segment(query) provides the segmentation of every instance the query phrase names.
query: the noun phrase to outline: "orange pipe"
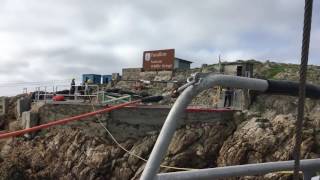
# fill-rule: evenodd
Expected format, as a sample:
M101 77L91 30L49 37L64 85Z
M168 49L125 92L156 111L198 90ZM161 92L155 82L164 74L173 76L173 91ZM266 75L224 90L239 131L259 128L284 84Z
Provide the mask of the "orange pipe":
M9 137L13 137L36 131L54 126L68 123L74 121L79 120L83 118L89 117L94 115L112 111L113 110L119 109L123 107L141 102L141 100L135 100L137 101L133 101L110 107L109 107L103 109L92 112L87 113L75 116L62 119L44 124L21 130L11 132L0 134L0 139L8 138Z

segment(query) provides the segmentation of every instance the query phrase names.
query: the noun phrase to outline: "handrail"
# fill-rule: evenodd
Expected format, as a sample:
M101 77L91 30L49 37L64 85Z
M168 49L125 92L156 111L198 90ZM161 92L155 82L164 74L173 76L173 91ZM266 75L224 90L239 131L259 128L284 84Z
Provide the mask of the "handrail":
M238 165L222 167L203 169L198 170L194 171L174 172L158 174L155 179L158 180L196 180L194 179L201 180L210 180L216 178L236 177L241 176L247 176L260 175L274 172L285 171L292 171L294 168L294 161L293 160L289 161L271 162L255 164ZM316 174L314 173L310 173L316 171L320 166L320 159L309 159L301 161L301 171L306 172L304 177L307 178Z
M141 180L150 180L155 178L160 166L161 162L165 155L172 138L184 112L186 108L193 98L198 94L204 90L211 88L215 86L220 86L234 88L240 88L253 90L271 94L274 90L279 87L275 84L271 84L274 85L269 87L269 81L260 79L251 78L235 76L228 75L212 74L199 73L194 75L188 86L183 86L184 91L183 91L174 104L169 113L162 128L143 172L141 176ZM312 89L320 93L320 87L309 85L307 86L312 87ZM285 94L290 92L290 89L280 92ZM293 88L297 88L294 85ZM280 85L282 85L280 81ZM308 90L307 95L308 97Z
M181 118L184 113L186 108L193 98L202 91L218 85L227 87L236 88L243 88L256 90L261 91L266 91L268 88L268 82L265 80L255 79L228 75L210 74L206 74L198 73L192 77L194 83L188 83L191 84L187 87L183 86L184 90L178 98L171 109L167 117L152 151L141 177L141 180L149 180L154 179L166 152L175 131L177 126L181 120Z
M48 90L47 86L44 86L36 87L36 92L35 101L39 101L42 96L44 100L46 103L47 98L55 95L59 95L67 97L74 97L74 100L77 100L79 96L80 97L98 97L98 94L94 94L84 95L79 94L79 92L85 91L83 90L79 90L79 87L85 87L82 85L73 85L71 86L75 87L75 92L72 94L55 94L58 92L58 88L65 87L67 87L63 89L66 89L68 86L70 89L71 85L55 85L57 86L53 86L52 90L54 91L50 92L46 91ZM90 85L86 85L90 88L96 88L97 92L99 90L99 86L94 84L88 84ZM40 89L43 88L43 90Z

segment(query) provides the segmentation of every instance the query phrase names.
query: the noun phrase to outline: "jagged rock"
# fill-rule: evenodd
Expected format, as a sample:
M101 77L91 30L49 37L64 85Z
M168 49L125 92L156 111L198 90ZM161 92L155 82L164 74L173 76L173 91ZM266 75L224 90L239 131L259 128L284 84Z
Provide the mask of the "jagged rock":
M207 123L197 123L189 125L189 128L186 129L184 128L177 131L171 143L166 157L163 163L165 165L180 167L197 168L201 168L212 167L216 166L216 158L217 160L219 150L222 145L224 140L229 136L230 136L235 129L235 126L231 120L230 122L216 123L217 124ZM163 169L164 172L173 171L169 169Z
M35 179L39 178L74 179L137 179L141 173L145 162L135 157L130 155L104 136L98 137L87 133L91 131L83 131L79 128L66 128L49 130L46 135L39 136L30 141L19 138L12 141L9 147L11 147L9 155L3 158L10 159L13 166L20 158L29 160L24 162L24 167L20 170L25 177ZM235 125L231 122L207 123L200 123L190 124L188 130L184 127L180 129L176 132L163 164L172 166L194 168L214 167L215 163L220 148L227 137L230 136L235 129ZM141 157L147 159L157 138L157 134L154 134L140 139L131 139L121 142L121 146L127 149L132 153ZM162 172L172 171L173 169L161 168ZM0 165L9 166L0 162Z
M20 161L21 162L12 162L8 161L10 162L2 162L2 164L0 167L1 180L2 179L19 180L29 179L27 177L27 172L25 171L26 167L25 164Z
M234 132L233 136L230 136L224 143L220 151L218 161L218 165L221 166L235 165L253 163L262 163L262 162L291 160L293 151L295 131L295 125L294 127L295 117L291 114L286 115L278 115L270 121L266 119L252 118L251 120L244 122L238 126L238 129ZM303 142L301 146L301 158L315 158L319 157L318 151L314 149L315 146L319 147L319 137L317 137L311 121L307 119L304 124L303 133ZM261 123L266 125L261 128Z

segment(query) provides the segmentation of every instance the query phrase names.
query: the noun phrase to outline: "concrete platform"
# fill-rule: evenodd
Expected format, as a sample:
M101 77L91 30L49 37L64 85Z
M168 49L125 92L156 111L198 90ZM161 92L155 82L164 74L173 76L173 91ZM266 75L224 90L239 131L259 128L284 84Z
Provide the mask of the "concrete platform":
M152 106L140 105L138 106L130 106L117 110L111 112L110 115L111 119L116 122L122 123L137 124L142 125L140 124L151 125L162 126L165 120L171 109L171 106ZM182 117L182 124L190 123L195 122L208 122L208 123L216 121L222 121L232 119L233 114L236 110L226 109L221 109L209 108L198 106L191 106L186 109L186 114Z
M103 121L112 134L119 140L124 140L131 137L144 137L145 135L159 132L171 108L170 106L153 106L139 105L137 106L130 106L99 115L101 121ZM219 123L230 124L233 120L234 110L226 109L217 109L198 106L196 107L193 106L186 109L186 113L182 116L179 125L179 127L190 124L199 123ZM93 111L92 106L83 104L82 105L76 104L70 104L48 103L39 107L38 111L40 120L40 124L42 124L85 113ZM67 126L81 126L85 129L91 123L90 127L97 123L97 116L89 117L66 125ZM95 106L96 110L106 107L103 106ZM105 133L103 129L99 125L97 130L100 130Z

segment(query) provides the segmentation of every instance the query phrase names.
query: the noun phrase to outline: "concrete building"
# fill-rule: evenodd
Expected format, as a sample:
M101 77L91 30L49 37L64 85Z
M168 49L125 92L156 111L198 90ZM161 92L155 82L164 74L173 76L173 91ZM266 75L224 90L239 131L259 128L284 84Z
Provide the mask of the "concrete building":
M112 81L112 75L102 75L102 84L107 84Z
M101 75L97 74L83 74L82 77L82 83L86 83L85 82L90 79L91 80L93 84L101 84Z
M190 61L184 60L179 58L175 58L174 61L174 69L179 69L183 70L190 69L190 66L192 62Z
M255 65L251 62L245 61L238 61L234 62L227 62L221 63L220 68L220 72L224 74L231 75L241 76L246 77L253 77L253 65ZM234 93L232 99L232 104L233 108L240 109L247 109L249 106L251 97L248 89L234 89ZM222 103L224 100L224 91L223 94L221 101Z
M229 75L243 76L246 77L253 77L253 63L245 61L238 61L236 62L225 62L221 63L220 70L221 73Z

